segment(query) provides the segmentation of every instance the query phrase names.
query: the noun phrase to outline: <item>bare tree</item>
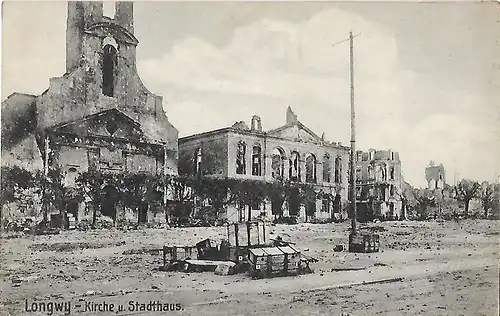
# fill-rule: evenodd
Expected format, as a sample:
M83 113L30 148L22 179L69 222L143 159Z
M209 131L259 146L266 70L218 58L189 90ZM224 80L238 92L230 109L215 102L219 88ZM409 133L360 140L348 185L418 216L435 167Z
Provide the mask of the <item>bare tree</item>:
M489 214L489 210L499 209L500 205L500 184L493 183L489 183L485 181L481 185L478 196L481 201L484 213L484 218L487 219Z
M26 199L24 196L24 192L30 188L34 186L36 179L35 175L28 171L17 166L9 167L2 165L0 175L1 175L0 196L0 225L3 218L2 211L4 205L9 203L18 201L22 199Z
M402 204L401 209L401 213L400 220L408 220L409 210L413 209L417 206L418 202L416 199L415 194L415 190L409 183L405 182L404 181L401 191L396 191L395 194L397 196L401 199ZM372 197L370 196L370 198L374 198Z
M466 219L469 215L469 206L470 202L473 198L477 197L481 186L478 182L470 180L463 179L454 187L455 195L455 199L460 202L464 202L464 216Z
M428 189L414 189L413 192L413 196L416 202L416 207L419 220L427 220L429 213L428 215L429 208L436 205L436 199L435 195L433 191Z

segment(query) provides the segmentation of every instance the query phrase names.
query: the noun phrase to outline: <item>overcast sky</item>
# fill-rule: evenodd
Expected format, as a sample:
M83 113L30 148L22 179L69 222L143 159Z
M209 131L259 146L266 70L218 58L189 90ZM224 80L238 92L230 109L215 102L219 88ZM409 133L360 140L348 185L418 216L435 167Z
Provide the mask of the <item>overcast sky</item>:
M347 42L334 46L338 42L347 38L350 30L361 35L355 38L355 89L357 116L357 145L359 149L379 148L400 151L405 179L415 186L425 186L424 168L432 160L445 165L447 181L453 185L455 177L489 181L497 179L500 169L500 48L500 6L495 3L432 3L348 2L341 3L325 2L209 2L184 3L176 2L135 2L135 32L140 42L137 49L139 74L150 91L164 96L164 107L170 120L183 136L227 126L239 120L249 121L253 113L261 116L264 129L271 129L284 124L286 107L291 106L302 122L318 134L324 133L327 139L349 145L349 47ZM2 43L2 100L13 91L38 94L48 88L48 78L62 75L65 70L65 29L67 9L65 2L3 2Z

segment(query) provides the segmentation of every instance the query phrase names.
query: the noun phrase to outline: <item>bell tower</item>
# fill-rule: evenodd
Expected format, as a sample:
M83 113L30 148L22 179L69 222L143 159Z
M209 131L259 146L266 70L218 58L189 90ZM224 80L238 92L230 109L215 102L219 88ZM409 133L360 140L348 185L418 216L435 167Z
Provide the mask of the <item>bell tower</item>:
M134 32L133 6L133 1L117 1L115 4L115 13L114 20L116 24L120 25L133 34Z
M76 119L107 110L116 109L124 113L137 122L146 121L150 122L157 121L168 129L170 125L164 111L161 96L153 94L144 85L137 71L136 49L139 42L134 33L134 4L130 1L108 1L105 6L104 1L67 1L66 56L66 71L64 76L51 78L48 92L37 100L39 116L36 121L40 127L52 126L62 122ZM53 100L56 94L59 105L55 106ZM163 139L165 136L155 134L156 139ZM106 9L108 4L112 5L109 14Z
M133 2L129 1L117 1L114 3L115 7L115 15L112 17L103 17L103 1L68 1L67 23L66 36L66 72L68 72L79 64L79 61L85 53L85 34L92 25L102 22L108 22L123 28L133 36L134 32Z
M102 12L103 3L99 1L69 1L68 4L67 20L66 39L66 72L68 72L75 67L78 66L79 61L84 52L83 51L84 34L85 28L94 23L101 20L103 15Z

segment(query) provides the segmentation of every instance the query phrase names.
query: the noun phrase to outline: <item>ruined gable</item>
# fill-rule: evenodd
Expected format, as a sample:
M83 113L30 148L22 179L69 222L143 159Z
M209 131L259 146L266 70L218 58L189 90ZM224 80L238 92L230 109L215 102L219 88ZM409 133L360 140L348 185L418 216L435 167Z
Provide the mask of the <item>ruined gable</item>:
M91 116L84 119L64 124L60 126L56 126L53 130L62 133L77 135L82 137L95 136L110 137L122 139L126 139L136 141L145 141L147 140L143 132L140 127L140 124L116 109L112 109Z
M319 137L302 124L299 122L294 124L286 125L282 127L268 132L268 135L283 138L301 142L321 142L321 138Z
M310 131L310 130L303 127L301 129L299 126L299 137L298 135L299 140L310 142L316 142L321 141L321 138L319 137L315 134Z
M300 142L307 142L322 143L324 140L313 132L307 127L299 121L297 116L289 106L286 112L286 123L285 125L267 132L268 135Z

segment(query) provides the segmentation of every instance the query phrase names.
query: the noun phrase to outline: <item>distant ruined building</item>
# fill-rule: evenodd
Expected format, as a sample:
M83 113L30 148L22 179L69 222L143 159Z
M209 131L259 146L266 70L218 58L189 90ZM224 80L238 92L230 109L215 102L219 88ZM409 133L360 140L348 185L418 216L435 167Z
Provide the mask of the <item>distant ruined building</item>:
M370 149L368 152L358 151L356 155L356 197L358 212L358 219L362 221L367 221L379 218L396 219L402 219L404 216L403 212L402 193L403 187L405 182L402 176L402 171L401 162L399 158L399 153L391 150L380 150Z
M162 97L152 93L142 83L136 69L136 48L139 42L134 33L133 2L115 2L115 17L103 16L103 1L70 1L68 7L66 38L66 71L61 77L49 78L49 88L40 95L13 93L2 103L2 165L17 165L30 170L43 170L47 174L48 170L56 168L62 172L66 185L71 187L79 174L91 170L107 173L144 173L155 175L177 173L178 131L169 121L163 109ZM140 206L140 214L133 213L123 202L116 198L116 188L110 185L102 188L104 195L101 202L100 212L114 219L125 219L142 222L161 220L163 215L149 213L149 205ZM88 214L88 203L83 202L77 205L71 205L67 211L78 218Z
M439 189L443 189L446 183L445 178L445 169L443 165L442 164L438 165L436 165L432 160L427 168L426 166L425 172L425 176L427 183L427 187L432 190Z

